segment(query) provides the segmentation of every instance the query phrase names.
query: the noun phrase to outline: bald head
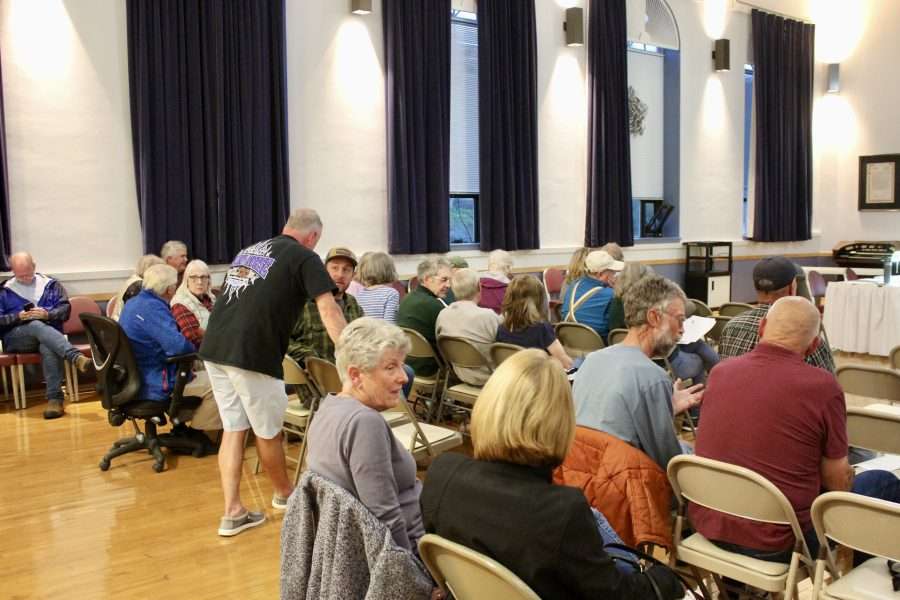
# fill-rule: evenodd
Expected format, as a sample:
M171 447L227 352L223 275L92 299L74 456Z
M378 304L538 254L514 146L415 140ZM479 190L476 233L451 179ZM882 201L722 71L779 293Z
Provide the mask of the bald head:
M35 264L32 256L26 252L18 252L11 255L9 259L10 267L16 280L23 284L28 285L34 280Z
M772 305L760 326L761 341L781 346L798 353L806 355L813 351L817 343L820 323L819 312L814 305L805 298L794 296L788 296L778 300Z

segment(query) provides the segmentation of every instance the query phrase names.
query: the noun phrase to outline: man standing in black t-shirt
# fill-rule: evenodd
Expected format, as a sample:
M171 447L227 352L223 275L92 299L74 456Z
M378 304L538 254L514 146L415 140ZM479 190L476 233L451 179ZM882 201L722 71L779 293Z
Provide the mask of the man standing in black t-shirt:
M240 488L244 442L247 430L253 427L259 457L274 486L273 508L284 509L292 489L286 470L281 437L281 428L287 402L283 380L282 361L288 346L290 333L307 299L314 299L329 336L336 342L346 322L333 296L335 287L320 258L312 251L321 237L322 223L314 209L298 209L289 218L280 236L248 246L238 253L227 272L222 292L211 315L199 353L205 364L222 420L224 432L218 456L221 481L225 500L225 512L218 531L221 536L232 536L265 521L264 513L247 511L240 498Z

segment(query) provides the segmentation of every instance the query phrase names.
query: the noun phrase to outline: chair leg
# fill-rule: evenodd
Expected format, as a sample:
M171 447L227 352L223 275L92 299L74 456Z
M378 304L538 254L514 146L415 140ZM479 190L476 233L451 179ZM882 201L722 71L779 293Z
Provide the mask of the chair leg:
M72 374L72 390L73 402L79 402L79 383L78 370L73 366L75 365L70 365L70 370Z
M73 366L69 361L64 359L63 361L64 369L64 373L66 385L67 394L70 402L74 401L72 376Z
M7 367L2 367L2 382L3 388L4 402L8 402L9 398L8 388Z
M25 409L27 405L26 387L24 373L24 365L17 365L18 376L20 389L20 409Z

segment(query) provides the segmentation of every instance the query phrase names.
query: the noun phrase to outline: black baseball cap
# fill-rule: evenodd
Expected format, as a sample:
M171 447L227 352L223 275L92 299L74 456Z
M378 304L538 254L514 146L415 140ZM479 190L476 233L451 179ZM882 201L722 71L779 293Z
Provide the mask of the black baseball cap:
M782 256L773 256L762 259L758 262L753 271L753 279L755 288L759 291L770 292L782 289L786 287L794 280L796 276L802 274L802 269L795 263Z

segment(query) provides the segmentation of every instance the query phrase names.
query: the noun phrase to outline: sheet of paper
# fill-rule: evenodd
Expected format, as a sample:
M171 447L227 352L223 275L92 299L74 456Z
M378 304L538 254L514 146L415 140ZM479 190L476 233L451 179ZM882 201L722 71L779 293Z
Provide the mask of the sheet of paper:
M678 344L688 344L699 340L715 326L716 320L710 317L704 317L695 315L685 320L683 334Z
M872 459L857 464L853 467L857 472L861 472L871 470L884 470L892 472L900 469L900 455L890 454L885 454Z

